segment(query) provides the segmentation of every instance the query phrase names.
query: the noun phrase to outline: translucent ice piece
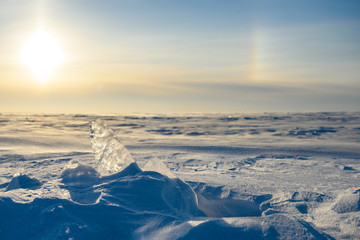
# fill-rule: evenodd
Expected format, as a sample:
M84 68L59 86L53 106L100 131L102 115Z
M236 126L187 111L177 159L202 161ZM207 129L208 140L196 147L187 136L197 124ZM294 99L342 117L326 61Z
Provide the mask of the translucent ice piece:
M90 122L90 137L91 143L95 156L97 162L96 169L100 174L104 176L116 173L124 169L134 161L130 153L123 144L122 144L116 139L116 135L114 133L111 129L107 128L106 124L100 119L95 120Z
M158 172L168 177L173 179L177 178L171 171L161 160L157 159L150 159L145 166L141 169L144 171L153 171Z

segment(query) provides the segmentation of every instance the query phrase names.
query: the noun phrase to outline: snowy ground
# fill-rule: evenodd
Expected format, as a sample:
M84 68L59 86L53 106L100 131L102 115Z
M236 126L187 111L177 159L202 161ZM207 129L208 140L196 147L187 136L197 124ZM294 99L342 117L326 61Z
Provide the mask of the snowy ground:
M159 115L139 114L119 116L63 115L0 115L0 213L0 239L80 239L97 238L118 239L165 239L236 238L240 236L252 239L360 239L360 112L340 112L336 113L309 113L287 114L274 113L254 114L179 114ZM139 167L124 172L107 174L99 172L98 164L103 156L94 157L89 137L89 122L98 118L99 116L117 136L117 140L126 146ZM160 174L142 172L149 161L155 163L162 161L174 175L188 183L192 188L171 176L165 177ZM193 201L192 190L196 193L197 203Z

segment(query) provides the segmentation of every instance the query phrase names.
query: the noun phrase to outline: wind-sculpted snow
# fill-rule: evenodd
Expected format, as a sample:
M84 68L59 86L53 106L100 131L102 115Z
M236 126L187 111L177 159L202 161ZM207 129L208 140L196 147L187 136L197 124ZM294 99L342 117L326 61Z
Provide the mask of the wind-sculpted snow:
M92 115L0 115L0 239L357 239L360 234L360 161L360 113L345 113L253 114L159 115L102 116L103 121ZM88 122L90 122L90 145L88 141Z
M238 218L222 219L207 218L197 207L197 203L191 191L185 189L189 185L183 185L181 180L175 181L159 173L152 171L142 171L134 162L122 171L115 174L102 177L91 167L74 163L61 174L63 187L70 192L70 199L52 198L37 198L28 203L17 203L9 197L3 197L0 202L0 223L0 239L178 239L220 239L224 237L229 239L331 239L330 237L317 231L310 224L282 214L253 218ZM237 208L243 208L242 212L248 211L249 203L242 202ZM224 203L230 207L236 207L232 204Z

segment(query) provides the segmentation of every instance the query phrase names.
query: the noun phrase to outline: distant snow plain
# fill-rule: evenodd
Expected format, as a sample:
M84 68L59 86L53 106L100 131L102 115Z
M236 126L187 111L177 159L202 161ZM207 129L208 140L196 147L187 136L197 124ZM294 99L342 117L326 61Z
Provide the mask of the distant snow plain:
M0 239L360 239L360 112L317 112L313 113L241 113L183 114L137 114L116 116L74 115L52 115L0 114ZM121 154L128 150L135 163L107 173L102 172L98 162L103 158L112 158L106 151L116 151L124 145L126 150L119 150ZM100 149L95 155L89 137L89 122L99 118L106 124L104 129L113 133L106 141L100 140ZM109 146L109 138L117 144Z

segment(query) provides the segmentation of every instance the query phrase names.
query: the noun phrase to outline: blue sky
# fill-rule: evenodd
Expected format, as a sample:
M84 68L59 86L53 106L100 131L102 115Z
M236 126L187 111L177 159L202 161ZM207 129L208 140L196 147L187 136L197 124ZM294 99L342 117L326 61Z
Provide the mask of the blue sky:
M79 0L75 1L45 0L30 1L20 0L2 0L0 6L0 112L90 112L97 113L146 112L259 111L320 111L359 110L360 96L360 1L309 0L299 1L280 0L268 1L173 1L157 0L107 1ZM40 25L57 38L66 56L66 61L54 71L45 84L39 84L18 59L25 40Z

